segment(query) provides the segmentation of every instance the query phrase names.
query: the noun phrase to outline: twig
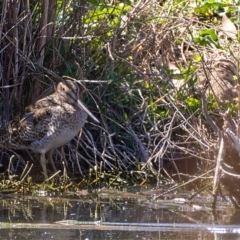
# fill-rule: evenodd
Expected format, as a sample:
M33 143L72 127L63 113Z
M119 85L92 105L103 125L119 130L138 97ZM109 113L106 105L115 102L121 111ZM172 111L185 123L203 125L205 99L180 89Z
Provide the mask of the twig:
M233 133L235 132L232 132L228 127L225 131L230 137L232 140L239 154L240 154L240 143L239 138Z
M25 165L22 173L20 177L21 180L26 171L28 167L29 163L29 161L27 161L26 165Z
M215 171L215 174L213 184L213 189L212 193L214 197L213 203L213 207L215 210L216 204L217 194L219 186L221 171L221 162L222 162L225 155L225 151L226 151L224 143L224 136L222 132L220 134L220 139L219 150L217 160Z
M33 166L33 164L31 164L30 168L28 170L21 180L22 183L26 177L27 177Z
M60 170L58 171L50 177L47 179L43 181L46 182L52 179L56 176L62 171Z
M154 199L155 200L161 197L162 196L163 196L168 193L173 191L181 187L185 186L190 183L195 182L193 181L197 180L202 177L214 171L216 169L212 169L204 173L199 176L195 177L195 178L188 181L182 184L177 184L179 185L175 186L167 191L156 196Z
M207 110L207 106L206 99L205 95L202 93L201 92L202 106L203 112L205 116L206 120L211 127L214 131L214 132L218 133L219 131L219 129L216 124L212 119L209 114Z

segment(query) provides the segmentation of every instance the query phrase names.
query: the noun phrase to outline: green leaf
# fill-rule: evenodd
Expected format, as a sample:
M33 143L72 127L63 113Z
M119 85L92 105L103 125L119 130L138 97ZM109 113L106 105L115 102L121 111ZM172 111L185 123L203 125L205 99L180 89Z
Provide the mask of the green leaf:
M86 1L96 6L99 4L99 0L88 0Z
M210 36L214 41L218 41L218 37L214 30L210 29L203 29L199 31L199 36L203 37L208 36Z
M218 41L218 37L214 30L210 29L201 29L199 32L199 37L197 37L193 39L194 43L204 46L210 45L209 46L215 45L218 48L220 48L220 45Z
M217 13L222 12L222 9L225 7L229 6L229 3L218 2L215 0L209 0L205 2L199 7L196 7L194 10L195 13L199 15L208 16L212 16Z
M201 108L201 101L198 99L194 97L189 97L186 101L187 106L192 110L195 111L200 108Z

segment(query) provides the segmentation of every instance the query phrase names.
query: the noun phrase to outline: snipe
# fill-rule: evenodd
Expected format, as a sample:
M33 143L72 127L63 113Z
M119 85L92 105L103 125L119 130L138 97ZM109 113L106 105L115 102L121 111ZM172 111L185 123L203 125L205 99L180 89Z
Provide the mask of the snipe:
M44 175L45 180L48 178L46 164L46 153L48 153L50 161L55 172L56 168L52 160L52 150L65 144L75 137L84 125L88 115L90 115L97 123L98 121L88 109L83 104L80 99L82 89L80 85L77 81L66 80L58 84L54 93L46 97L39 100L26 108L24 116L18 121L14 121L6 128L1 130L0 135L0 146L5 148L20 149L28 149L41 154L40 160Z

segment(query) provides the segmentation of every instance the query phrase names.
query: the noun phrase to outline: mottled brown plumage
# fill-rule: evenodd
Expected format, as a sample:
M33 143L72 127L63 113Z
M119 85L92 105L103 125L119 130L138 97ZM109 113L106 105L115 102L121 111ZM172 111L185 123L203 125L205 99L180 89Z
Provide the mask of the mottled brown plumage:
M57 170L52 160L51 153L54 148L57 148L65 144L75 137L82 128L85 123L88 114L96 121L98 121L80 101L81 88L79 82L68 81L60 82L57 86L56 91L52 94L44 98L39 100L25 109L25 113L21 120L10 123L8 127L0 131L0 146L7 148L22 149L29 149L42 155L40 159L45 179L48 178L47 174L45 154L49 153L50 159L49 159L55 171Z
M216 98L221 102L226 102L224 101L232 102L236 97L237 99L236 83L237 85L238 72L237 67L234 62L225 58L220 58L218 59L214 59L210 61L207 61L203 68L202 66L201 72L205 74L201 76L200 77L200 84L204 85L206 83L210 84L207 93L213 93ZM236 78L235 80L233 79Z

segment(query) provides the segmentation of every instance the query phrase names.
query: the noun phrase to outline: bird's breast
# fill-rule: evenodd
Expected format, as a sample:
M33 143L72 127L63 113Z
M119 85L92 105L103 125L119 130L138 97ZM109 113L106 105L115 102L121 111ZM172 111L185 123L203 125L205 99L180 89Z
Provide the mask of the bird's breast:
M50 150L56 148L57 148L67 143L71 140L77 135L84 125L87 118L87 114L83 111L79 112L74 113L76 114L67 114L65 117L63 113L61 118L54 118L54 116L52 116L52 121L50 121L48 126L48 130L45 135L41 139L34 141L31 143L31 147L32 151L41 153L45 153Z

